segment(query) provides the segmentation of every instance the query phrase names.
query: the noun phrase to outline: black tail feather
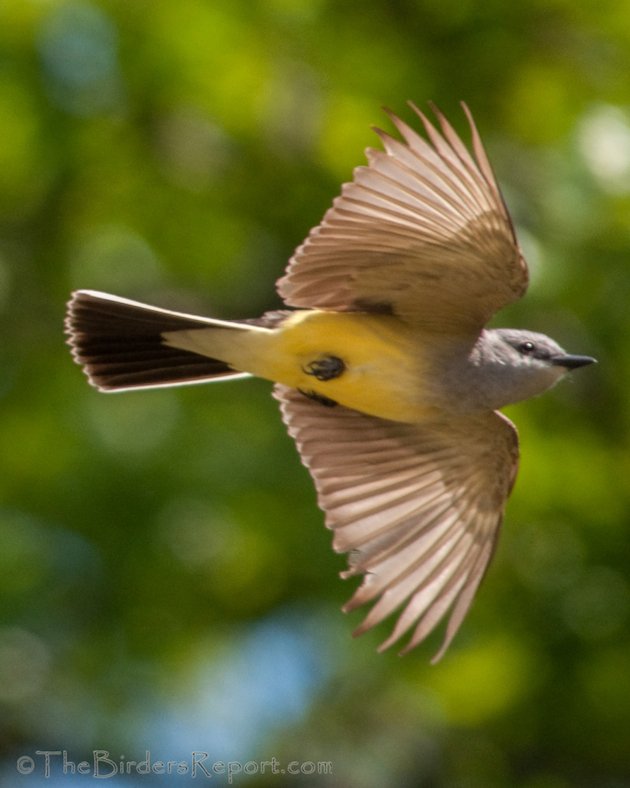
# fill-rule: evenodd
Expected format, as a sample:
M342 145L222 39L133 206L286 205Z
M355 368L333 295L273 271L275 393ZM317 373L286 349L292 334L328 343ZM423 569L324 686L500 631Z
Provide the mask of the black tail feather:
M242 377L243 373L238 372L221 361L165 345L161 337L164 332L209 327L214 321L160 309L94 291L75 291L69 301L65 325L66 332L74 359L82 366L91 384L105 392L133 388L168 386L205 381L215 378Z

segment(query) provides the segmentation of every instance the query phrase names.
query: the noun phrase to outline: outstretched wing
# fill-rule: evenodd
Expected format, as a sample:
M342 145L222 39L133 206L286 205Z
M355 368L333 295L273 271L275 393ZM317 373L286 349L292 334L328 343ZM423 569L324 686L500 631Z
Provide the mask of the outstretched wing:
M411 105L423 124L427 140L393 114L391 118L404 140L400 141L378 129L385 151L367 149L368 165L356 168L353 182L346 184L319 226L314 228L292 257L284 277L278 281L278 292L289 306L339 310L390 311L414 324L436 331L479 331L497 310L520 297L526 291L528 274L511 221L469 109L463 105L472 130L472 155L443 115L436 109L439 131L416 106Z
M443 644L434 661L442 657L464 618L493 553L502 520L505 503L514 482L518 464L518 442L516 430L509 420L497 412L422 425L386 421L338 406L327 407L279 384L273 393L281 404L283 419L315 481L320 506L326 512L326 523L334 532L333 549L349 553L349 568L342 576L365 575L363 582L343 609L349 611L367 602L378 600L354 634L362 634L399 608L399 617L390 637L380 647L384 650L414 626L413 634L404 652L418 645L451 610Z

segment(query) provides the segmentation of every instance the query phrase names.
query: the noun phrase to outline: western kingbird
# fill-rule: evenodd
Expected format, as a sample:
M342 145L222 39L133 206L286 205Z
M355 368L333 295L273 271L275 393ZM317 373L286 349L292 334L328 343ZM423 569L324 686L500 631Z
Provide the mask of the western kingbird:
M358 167L321 222L296 251L276 288L287 305L298 309L269 313L255 320L225 321L174 312L85 289L72 293L65 325L73 355L95 387L106 392L256 376L272 380L285 424L313 478L336 552L349 552L349 567L341 577L365 576L344 611L378 600L354 634L361 634L401 607L393 632L379 648L383 650L414 628L403 653L419 644L450 611L443 643L433 662L443 655L464 619L494 551L506 503L516 477L519 453L516 427L497 409L546 391L568 371L594 362L592 357L568 354L548 336L523 330L483 328L494 312L524 295L529 274L512 223L469 109L462 103L471 131L471 153L440 111L433 107L439 128L411 103L425 131L423 136L389 112L402 140L376 128L385 150L367 149L368 166Z

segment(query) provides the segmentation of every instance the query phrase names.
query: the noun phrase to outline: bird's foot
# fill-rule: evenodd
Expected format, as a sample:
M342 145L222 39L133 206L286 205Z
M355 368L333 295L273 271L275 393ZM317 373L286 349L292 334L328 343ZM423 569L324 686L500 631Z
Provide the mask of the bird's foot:
M337 406L337 402L325 396L313 391L308 391L303 389L299 389L300 393L306 397L326 407L331 408Z
M303 370L306 374L311 375L321 381L327 381L339 377L344 371L346 367L342 359L335 356L323 356L306 365Z

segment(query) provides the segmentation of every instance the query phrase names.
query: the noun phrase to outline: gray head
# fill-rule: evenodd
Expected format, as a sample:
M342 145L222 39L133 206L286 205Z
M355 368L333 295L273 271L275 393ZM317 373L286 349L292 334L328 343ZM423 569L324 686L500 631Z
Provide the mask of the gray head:
M596 361L588 356L567 354L556 342L545 335L529 331L513 329L492 329L483 331L477 342L470 359L482 374L481 378L485 381L479 394L489 407L496 408L530 398L547 390L569 371Z

